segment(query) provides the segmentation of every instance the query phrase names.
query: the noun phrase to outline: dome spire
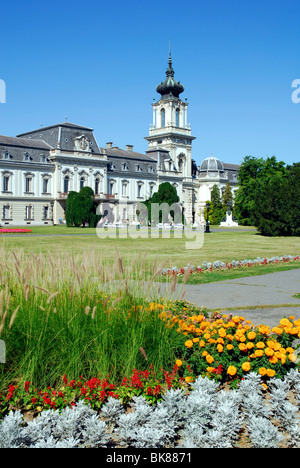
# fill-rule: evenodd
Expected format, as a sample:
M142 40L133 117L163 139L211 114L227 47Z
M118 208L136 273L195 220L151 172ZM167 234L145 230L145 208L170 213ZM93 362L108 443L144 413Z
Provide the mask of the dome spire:
M174 74L175 74L174 70L172 66L171 47L171 40L169 40L169 53L168 68L166 72L167 77L164 82L162 82L157 86L156 91L162 95L163 96L171 95L178 98L180 93L181 94L184 90L184 88L182 84L174 79Z

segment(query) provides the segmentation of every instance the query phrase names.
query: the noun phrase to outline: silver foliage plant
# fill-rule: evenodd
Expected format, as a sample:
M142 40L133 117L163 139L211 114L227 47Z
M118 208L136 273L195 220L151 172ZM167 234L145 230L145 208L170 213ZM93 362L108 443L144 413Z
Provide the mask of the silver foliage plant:
M180 390L171 389L164 395L163 400L152 407L142 395L134 398L130 409L126 411L120 401L110 397L99 414L81 402L72 408L66 408L60 412L52 410L45 411L32 421L26 422L19 411L9 413L0 424L0 448L50 448L123 447L146 448L227 448L234 447L241 431L248 437L251 445L256 448L278 448L285 438L289 447L300 447L300 427L299 420L300 398L300 375L298 371L291 370L283 380L271 379L269 399L264 398L259 374L251 373L241 382L238 389L227 391L219 389L219 384L207 378L199 378L192 384L191 391L187 394Z

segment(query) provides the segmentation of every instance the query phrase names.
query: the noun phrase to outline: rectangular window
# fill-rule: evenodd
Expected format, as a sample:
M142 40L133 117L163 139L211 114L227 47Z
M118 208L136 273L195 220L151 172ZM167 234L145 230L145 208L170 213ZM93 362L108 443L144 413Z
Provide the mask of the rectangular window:
M48 193L48 179L43 179L43 193Z
M95 195L98 195L100 190L100 183L99 179L96 179L95 182Z
M64 179L64 193L66 193L66 195L69 191L69 178L67 175Z
M32 206L26 206L26 219L32 219Z
M32 192L31 188L32 190L32 179L28 177L26 177L25 182L25 191L26 193L30 193Z
M3 219L5 220L10 219L10 210L9 206L4 206L3 209Z
M43 213L43 215L44 219L48 219L49 217L49 208L48 206L44 206Z
M3 179L3 192L9 192L9 178L10 180L9 176L4 176Z

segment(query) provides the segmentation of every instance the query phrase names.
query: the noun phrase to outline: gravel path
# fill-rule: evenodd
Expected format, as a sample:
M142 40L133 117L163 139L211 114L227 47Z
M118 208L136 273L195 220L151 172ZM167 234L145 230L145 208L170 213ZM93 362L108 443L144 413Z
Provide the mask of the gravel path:
M192 285L177 285L175 292L171 293L173 298L180 297L184 292L184 299L197 305L217 310L227 308L237 308L232 313L243 316L257 325L263 323L270 326L276 326L282 317L292 315L300 319L300 300L292 296L300 293L300 269L294 270L279 272L258 276L234 279L206 284ZM237 309L240 307L246 308L242 310ZM255 309L251 309L250 306L255 306ZM290 307L283 307L288 304Z

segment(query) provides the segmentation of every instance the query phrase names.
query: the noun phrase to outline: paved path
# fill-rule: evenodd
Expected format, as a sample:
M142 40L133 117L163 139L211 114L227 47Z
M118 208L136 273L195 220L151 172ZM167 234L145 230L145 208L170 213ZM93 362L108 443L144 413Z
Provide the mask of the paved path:
M273 327L278 324L282 317L292 315L300 319L300 300L292 296L300 293L300 269L286 271L273 273L264 275L241 278L205 284L193 285L177 285L176 289L174 293L168 292L168 295L172 294L172 298L179 297L185 291L184 298L189 301L199 306L204 306L210 309L234 308L252 306L271 306L267 308L245 309L231 313L241 315L250 320L257 326L262 323ZM290 303L296 307L271 307Z

